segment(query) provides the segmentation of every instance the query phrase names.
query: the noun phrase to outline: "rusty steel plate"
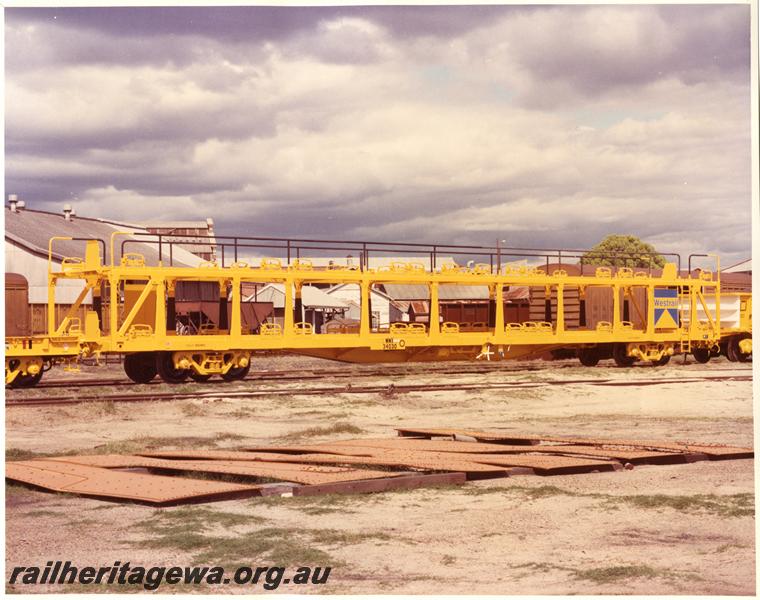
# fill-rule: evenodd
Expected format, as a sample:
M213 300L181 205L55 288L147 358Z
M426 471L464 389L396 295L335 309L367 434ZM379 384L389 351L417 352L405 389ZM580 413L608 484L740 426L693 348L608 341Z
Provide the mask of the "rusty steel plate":
M570 445L535 445L527 449L523 446L523 452L584 456L622 460L636 464L665 464L679 462L686 462L687 458L696 458L696 456L690 453L642 450L607 448L596 446ZM703 455L703 459L708 458Z
M465 473L453 472L451 473L442 473L401 475L392 478L318 485L302 486L295 487L292 492L294 496L307 496L323 494L337 494L383 492L392 490L411 489L422 487L465 484L466 478Z
M359 449L364 448L374 448L394 450L415 450L439 452L476 453L525 452L526 446L509 446L501 444L494 444L475 442L469 442L449 440L435 440L400 438L368 439L357 439L336 441L328 445L323 444L312 446L314 450L340 449L344 452L349 452L346 447ZM336 455L340 452L330 452Z
M487 464L511 467L527 467L533 469L540 474L550 474L575 473L597 471L610 471L619 470L623 467L619 462L554 455L516 455L510 454L508 455L477 455L473 460Z
M604 471L616 470L622 467L620 463L612 461L596 460L577 457L542 455L484 455L478 454L460 455L455 453L395 452L378 449L378 453L373 457L322 454L291 456L280 460L337 464L383 465L390 467L407 467L441 471L459 471L467 473L470 478L487 476L492 477L506 476L517 473L510 472L509 467L527 468L546 473L578 472L595 470ZM493 469L496 465L507 469Z
M736 447L716 444L693 443L687 442L669 442L658 440L636 440L605 438L590 438L552 437L548 436L539 438L541 441L577 445L591 445L604 447L631 448L637 449L702 453L712 457L728 456L733 458L734 456L753 457L753 448Z
M431 440L409 439L401 437L392 439L348 440L335 442L336 445L360 449L363 447L396 450L400 449L439 452L472 453L481 453L490 454L538 452L550 454L567 454L628 460L630 462L674 462L685 456L681 453L611 448L607 449L594 446L547 444L529 446L519 445L496 444L484 442L471 442L448 440Z
M148 451L136 453L139 456L161 458L188 459L242 461L256 460L259 455L253 452L246 451L218 450L168 450L164 451ZM292 456L288 454L277 454L277 456Z
M685 462L688 455L681 452L673 452L607 448L602 448L598 446L564 445L558 444L543 444L532 446L518 446L503 444L490 444L486 442L469 442L426 440L406 440L402 438L394 438L383 443L374 441L368 442L365 449L361 439L345 445L370 452L374 448L401 449L431 452L454 452L460 454L523 454L527 452L549 454L574 455L623 460L633 463L658 463Z
M748 448L724 446L719 446L692 444L686 444L685 451L698 453L706 455L712 460L723 460L732 459L753 458L755 453L752 448Z
M272 479L305 484L321 484L365 479L384 478L389 476L388 472L364 470L334 466L320 466L285 463L274 464L261 461L185 460L174 460L137 456L112 457L86 456L81 457L65 456L55 461L76 464L97 464L101 467L142 468L224 474Z
M669 442L658 440L633 440L609 438L580 438L574 437L507 434L467 430L450 429L401 428L396 430L402 438L408 435L442 436L451 437L460 436L469 437L490 442L506 442L516 444L538 444L542 442L549 442L575 445L608 446L654 450L676 451L702 453L714 458L751 458L754 454L752 448L727 446L720 444L709 444L694 442Z
M339 442L300 445L280 446L257 446L244 448L245 451L254 452L267 452L287 454L312 453L343 454L356 455L356 451L346 448Z
M329 454L325 451L303 454L284 454L260 452L194 451L178 451L146 452L141 455L153 457L196 458L200 456L215 457L222 454L226 459L239 461L252 460L264 462L273 462L321 464L348 464L399 467L407 467L440 471L453 471L489 473L503 472L503 470L490 468L470 460L470 456L456 457L449 453L394 452L376 448L354 448L346 446L343 454Z
M396 431L400 437L443 437L454 438L457 436L463 436L475 439L477 441L483 440L487 441L504 442L509 442L519 445L527 445L536 444L542 439L538 437L512 435L502 435L483 432L457 429L437 428L397 428Z
M206 500L221 499L243 495L257 495L259 486L162 476L110 470L103 468L59 461L34 459L28 461L10 462L6 463L6 478L51 490L77 494L162 504L193 500Z
M373 456L359 455L331 455L322 453L295 455L269 455L263 460L275 462L288 462L310 464L348 464L374 466L382 466L400 468L411 468L434 471L442 471L461 472L469 474L481 474L481 476L504 476L508 474L507 469L493 467L470 460L459 459L448 454L443 458L418 452L382 452Z
M700 455L703 460L708 457L697 454L687 454L677 452L608 448L596 446L545 444L528 446L520 445L495 444L484 442L469 442L449 440L437 440L409 439L400 437L387 439L369 439L343 440L335 443L335 445L354 448L361 451L365 448L369 451L373 449L406 450L413 450L429 452L442 452L490 454L522 454L527 452L566 455L575 455L622 460L636 464L665 464L678 462L695 461Z

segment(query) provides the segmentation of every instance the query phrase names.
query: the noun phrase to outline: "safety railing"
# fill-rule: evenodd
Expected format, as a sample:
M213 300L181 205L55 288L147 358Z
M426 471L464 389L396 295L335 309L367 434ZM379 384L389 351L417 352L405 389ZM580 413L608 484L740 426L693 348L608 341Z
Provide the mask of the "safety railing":
M268 254L271 258L261 257L263 268L272 268L277 260L281 268L315 269L318 254L339 252L346 265L324 264L325 271L331 268L368 270L373 260L394 257L408 257L412 269L404 266L404 270L418 270L420 263L424 271L459 272L470 272L478 274L517 273L521 269L508 263L523 261L535 263L525 267L526 272L544 265L547 273L558 270L564 271L575 262L582 275L593 274L600 261L606 261L625 269L644 268L651 275L656 268L656 261L661 257L676 263L679 273L681 268L681 256L676 253L634 252L602 252L584 249L536 248L472 245L326 240L321 239L230 236L190 236L167 233L130 232L121 242L121 255L125 254L127 245L142 244L154 247L158 261L168 260L170 266L183 262L176 257L178 247L189 253L202 247L204 253L212 252L216 263L222 267L240 264L242 258L251 260L250 252ZM445 260L453 255L458 257L468 266L462 267ZM383 265L383 270L400 270L398 266L394 268ZM336 256L321 256L326 260Z

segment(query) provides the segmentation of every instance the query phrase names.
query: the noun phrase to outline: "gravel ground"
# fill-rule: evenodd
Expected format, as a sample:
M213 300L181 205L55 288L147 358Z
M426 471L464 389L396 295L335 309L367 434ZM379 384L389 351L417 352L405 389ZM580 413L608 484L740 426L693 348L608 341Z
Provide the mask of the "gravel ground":
M648 594L755 594L753 460L738 460L667 466L640 466L631 471L547 477L526 476L469 483L464 486L355 496L233 500L201 506L160 509L49 493L6 484L6 571L17 565L44 565L47 560L68 560L81 565L108 565L117 560L144 565L333 565L329 581L325 586L281 586L278 591L347 593ZM299 396L297 382L288 396L130 404L90 403L75 406L13 407L6 410L6 449L13 458L35 453L134 451L141 448L232 448L297 440L318 442L342 438L392 436L394 427L451 427L525 433L715 442L753 446L752 382L723 380L636 386L548 385L533 388L378 395L344 393L333 396ZM558 379L612 378L628 381L703 375L750 375L752 367L715 359L705 366L676 359L668 367L619 369L607 363L587 370L570 361L522 363L486 374L435 375L420 364L402 378L355 378L354 385L439 382L508 381L546 382ZM337 367L314 359L283 357L259 361L262 369ZM251 586L162 587L161 591L247 593ZM60 587L15 585L8 592L56 592ZM86 376L110 378L119 374L118 366L87 370ZM283 386L275 382L243 382L230 388ZM102 588L74 586L69 591L122 591L120 587ZM59 372L50 378L73 377Z

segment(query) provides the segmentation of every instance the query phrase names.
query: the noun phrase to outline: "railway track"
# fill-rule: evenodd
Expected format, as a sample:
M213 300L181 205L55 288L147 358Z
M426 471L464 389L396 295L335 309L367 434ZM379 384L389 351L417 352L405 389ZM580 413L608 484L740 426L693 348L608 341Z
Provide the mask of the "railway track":
M548 367L533 365L515 365L506 367L497 363L479 363L453 366L437 367L430 365L420 365L400 367L390 367L348 370L344 369L288 369L260 371L247 376L244 381L248 382L271 381L314 381L326 379L344 379L382 377L398 377L435 374L444 375L462 375L477 374L534 372L546 371ZM33 389L79 388L98 387L129 387L138 385L124 376L116 378L92 378L43 380ZM230 385L220 379L212 379L203 385ZM552 365L552 370L559 368L579 368L575 363L564 365ZM147 384L140 384L151 386L166 385L159 378ZM741 369L732 366L725 369L734 372ZM652 368L648 365L634 368ZM711 369L717 371L723 369Z
M244 381L302 381L306 380L362 378L373 377L392 377L407 376L433 373L445 375L468 374L479 374L493 372L510 372L539 371L544 369L534 366L508 369L477 365L467 367L462 366L458 367L431 368L423 367L359 369L355 370L337 369L294 369L260 371L254 374L249 374ZM133 386L137 384L125 377L103 379L99 378L55 380L42 381L36 385L35 389L72 387L123 386ZM220 379L212 379L204 385L230 385ZM165 384L159 378L151 382L143 385L158 385Z
M389 396L413 392L507 390L552 386L585 385L620 387L641 386L651 386L706 381L752 381L752 375L712 375L687 377L625 380L615 379L580 379L498 382L450 382L430 384L400 384L355 386L350 383L342 386L297 387L284 387L261 390L242 389L238 387L227 387L218 391L200 388L189 392L173 392L108 394L93 396L83 396L77 395L41 398L12 399L6 401L6 407L24 406L26 407L77 404L89 402L109 402L128 403L200 399L207 400L244 399L262 397L302 395L320 396L334 394L379 394Z

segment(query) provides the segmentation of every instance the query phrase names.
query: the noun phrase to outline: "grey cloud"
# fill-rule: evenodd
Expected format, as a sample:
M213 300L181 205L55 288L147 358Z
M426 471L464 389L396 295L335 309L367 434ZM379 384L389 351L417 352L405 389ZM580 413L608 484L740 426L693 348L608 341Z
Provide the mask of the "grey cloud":
M508 30L515 37L505 48L526 71L536 84L524 96L525 105L555 106L575 94L587 97L618 89L645 85L660 80L675 77L688 84L728 77L738 77L748 82L750 53L749 5L730 5L726 6L672 6L659 8L638 6L598 7L582 9L568 8L533 12ZM605 19L594 24L601 10Z
M376 24L397 38L424 36L442 37L461 34L490 22L496 18L524 10L517 7L482 6L313 7L186 7L6 8L6 26L11 40L21 38L13 31L32 23L45 29L45 34L58 50L53 54L41 56L39 48L30 47L24 54L8 53L10 68L18 68L52 61L58 63L172 64L182 66L199 59L207 48L215 47L236 61L256 59L265 43L294 42L294 49L321 59L341 63L369 62L376 58L376 51L367 45L359 32L337 39L325 33L323 23L339 19L363 19ZM300 43L306 39L315 44Z
M54 20L64 27L102 31L114 36L133 36L194 35L238 41L256 38L276 41L315 27L320 21L342 17L364 18L375 22L400 36L409 37L423 35L452 36L488 23L504 15L529 11L530 7L472 5L468 6L371 6L277 7L271 6L249 7L168 7L18 8L6 8L6 20L10 23L49 22Z
M284 7L97 7L88 8L62 7L58 8L11 8L6 11L6 18L9 23L54 22L61 27L102 32L117 38L135 36L160 36L193 35L237 41L246 40L253 38L277 40L301 30L313 27L316 19L340 13L339 9L329 8L301 8L295 10Z
M220 231L233 234L466 243L507 239L510 245L587 247L610 232L633 233L664 244L689 244L684 252L715 248L739 258L749 250L749 95L746 33L749 19L746 6L638 8L386 7L247 9L47 9L33 14L7 10L9 37L6 97L6 187L34 207L56 209L75 198L98 216L145 219L158 212L182 218L214 217ZM579 129L566 105L573 103L590 113L612 111L618 124ZM598 38L603 15L629 15L629 38ZM36 24L40 43L27 37L26 25ZM86 94L90 110L71 109ZM493 84L509 91L494 99Z

